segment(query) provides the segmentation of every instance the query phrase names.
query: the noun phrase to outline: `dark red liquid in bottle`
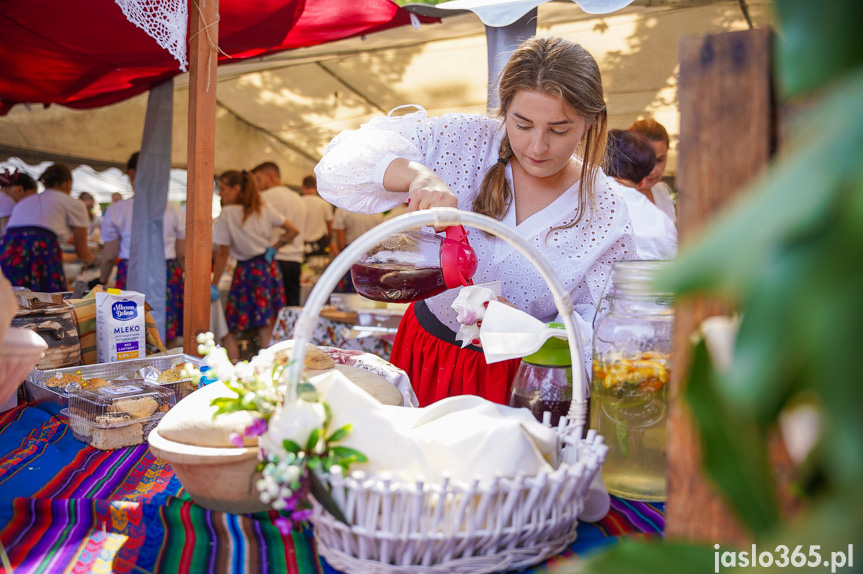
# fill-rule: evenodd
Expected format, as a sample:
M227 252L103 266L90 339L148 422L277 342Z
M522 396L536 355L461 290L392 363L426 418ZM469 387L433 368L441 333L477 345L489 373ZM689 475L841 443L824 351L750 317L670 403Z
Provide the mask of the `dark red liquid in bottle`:
M551 413L551 426L556 428L562 416L567 416L570 410L571 400L544 400L540 398L540 394L538 392L528 396L517 394L512 395L509 406L517 408L525 407L529 409L537 420L541 422L543 414L546 410Z
M354 286L357 292L368 299L385 302L406 303L424 299L439 294L447 289L441 268L418 268L407 265L391 264L372 264L368 265L357 263L352 266L351 271Z

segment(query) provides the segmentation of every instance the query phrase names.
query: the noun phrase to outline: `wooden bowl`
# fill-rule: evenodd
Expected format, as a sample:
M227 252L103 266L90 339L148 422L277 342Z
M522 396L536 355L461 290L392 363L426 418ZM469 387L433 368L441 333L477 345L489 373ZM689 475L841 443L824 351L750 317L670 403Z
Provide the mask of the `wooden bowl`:
M260 501L255 483L262 476L254 471L258 461L259 447L229 448L203 447L184 444L163 438L156 427L148 437L150 451L156 456L170 463L175 474L194 502L207 509L237 514L251 513L269 510L269 506Z

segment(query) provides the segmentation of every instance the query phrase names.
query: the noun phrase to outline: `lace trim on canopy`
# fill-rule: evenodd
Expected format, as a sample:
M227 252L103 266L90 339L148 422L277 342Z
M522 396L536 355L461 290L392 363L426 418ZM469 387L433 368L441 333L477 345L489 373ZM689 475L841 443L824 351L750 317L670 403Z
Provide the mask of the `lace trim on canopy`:
M150 36L164 49L168 50L180 64L181 71L187 71L186 33L188 24L188 8L186 0L114 0L128 20L143 30Z

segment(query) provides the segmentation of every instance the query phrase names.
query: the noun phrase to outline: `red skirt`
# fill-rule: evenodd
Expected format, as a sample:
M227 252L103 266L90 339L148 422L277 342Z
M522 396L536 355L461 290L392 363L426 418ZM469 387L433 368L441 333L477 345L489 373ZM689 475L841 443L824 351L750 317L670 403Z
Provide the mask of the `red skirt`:
M410 304L401 322L394 342L391 360L393 364L407 373L421 406L425 406L447 397L459 395L476 395L499 404L508 404L513 380L521 359L508 360L490 365L486 364L483 353L475 347L461 348L460 343L454 343L454 333L435 319L424 302Z

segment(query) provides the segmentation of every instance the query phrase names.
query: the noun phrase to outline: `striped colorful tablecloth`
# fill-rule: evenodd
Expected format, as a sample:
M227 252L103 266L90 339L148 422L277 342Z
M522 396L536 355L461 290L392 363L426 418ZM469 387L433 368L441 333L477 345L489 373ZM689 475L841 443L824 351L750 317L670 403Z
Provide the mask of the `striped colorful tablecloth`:
M282 535L274 523L276 512L236 515L206 510L192 503L167 463L150 455L146 445L105 452L93 449L75 440L64 421L32 406L22 405L0 415L0 536L15 574L46 573L202 573L206 572L245 573L336 573L316 554L313 535L309 531ZM577 539L567 552L530 572L553 571L561 562L611 544L620 536L658 536L665 524L661 506L612 498L612 510L606 518L595 524L580 524Z

